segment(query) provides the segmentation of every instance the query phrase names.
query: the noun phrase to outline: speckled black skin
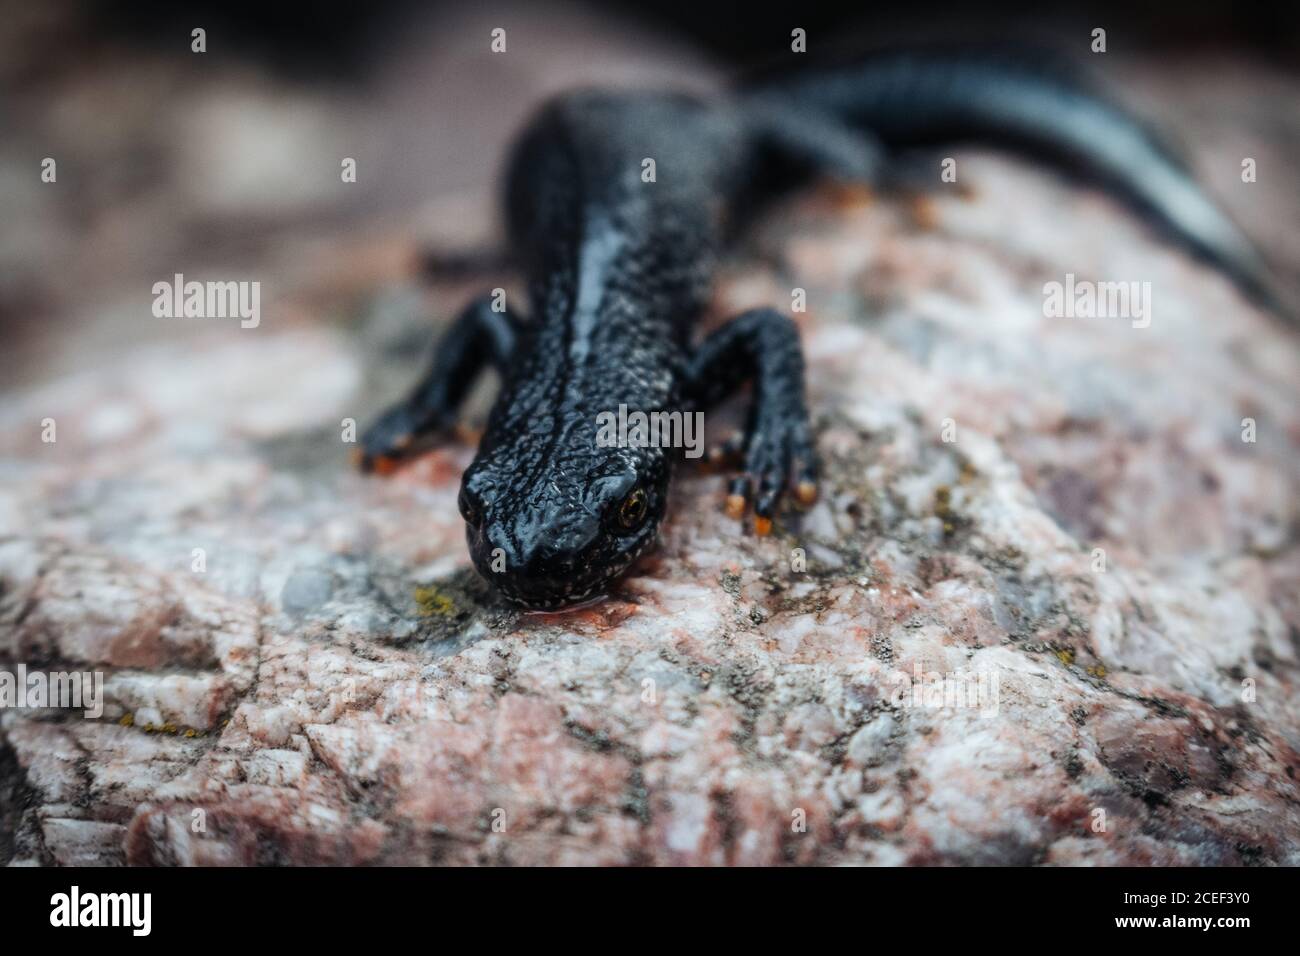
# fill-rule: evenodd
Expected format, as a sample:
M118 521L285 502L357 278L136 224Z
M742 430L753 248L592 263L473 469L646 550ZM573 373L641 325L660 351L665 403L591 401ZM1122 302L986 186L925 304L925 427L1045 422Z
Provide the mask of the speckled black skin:
M362 438L363 463L372 467L411 452L427 437L445 434L474 378L490 363L501 373L503 383L476 458L464 476L460 499L471 556L480 573L510 600L530 608L555 609L602 594L653 542L666 505L673 449L599 447L597 415L618 410L705 410L749 381L754 393L728 506L754 505L755 527L762 533L788 491L810 499L817 469L804 398L803 363L794 323L774 310L749 311L695 346L690 335L707 302L715 261L728 231L762 200L812 174L870 182L880 180L881 143L927 142L949 134L982 133L1030 146L1122 185L1190 244L1225 257L1234 252L1213 231L1223 228L1177 166L1122 114L1081 93L996 64L903 58L753 87L727 101L709 102L674 94L578 92L554 100L541 111L515 145L505 183L511 249L529 277L530 321L494 308L488 296L472 303L448 330L422 383L409 398L384 414ZM1061 110L1088 128L1061 125ZM1128 171L1120 159L1136 156L1139 168ZM647 181L645 159L654 160L654 181Z

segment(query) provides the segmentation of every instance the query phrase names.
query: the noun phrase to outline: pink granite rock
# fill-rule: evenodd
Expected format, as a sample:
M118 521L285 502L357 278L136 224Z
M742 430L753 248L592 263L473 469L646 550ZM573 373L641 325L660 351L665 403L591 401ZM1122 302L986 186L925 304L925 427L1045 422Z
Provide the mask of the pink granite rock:
M825 478L820 503L757 540L719 510L725 477L681 468L661 544L607 601L565 615L522 615L497 602L469 569L454 498L471 446L441 448L384 481L350 471L344 419L362 423L409 382L433 328L421 314L430 302L441 322L474 290L443 285L427 295L391 279L390 259L340 279L337 245L266 266L268 279L292 272L257 329L201 327L101 356L59 329L62 370L4 394L0 421L0 665L103 672L107 708L99 721L66 711L0 710L0 859L15 863L873 864L936 863L1179 864L1300 863L1299 527L1300 361L1295 334L1245 305L1225 280L1165 244L1111 200L1009 158L958 153L964 195L939 193L927 229L896 199L846 209L821 190L782 204L725 268L713 317L807 292L801 323ZM1042 284L1065 276L1150 280L1154 321L1045 318ZM1291 169L1224 196L1232 207L1297 222ZM1202 166L1236 165L1234 130L1201 116ZM1295 115L1272 114L1277 142L1300 134ZM1158 75L1147 89L1194 110ZM738 420L734 407L708 423L716 436ZM57 422L57 442L41 441L43 419Z

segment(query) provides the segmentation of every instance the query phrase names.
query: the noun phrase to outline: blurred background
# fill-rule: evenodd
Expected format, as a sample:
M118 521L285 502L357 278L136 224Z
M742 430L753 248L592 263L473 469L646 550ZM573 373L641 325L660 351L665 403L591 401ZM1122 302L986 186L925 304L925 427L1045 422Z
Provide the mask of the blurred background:
M7 386L31 384L158 336L191 335L195 324L149 321L150 285L179 271L195 277L248 277L263 281L263 311L278 323L347 317L367 290L408 275L418 248L483 244L496 229L491 190L508 138L541 97L570 85L656 83L708 89L736 72L788 60L791 28L808 30L810 60L894 40L954 38L1042 44L1085 60L1093 27L1107 28L1108 53L1090 62L1127 102L1202 149L1199 118L1214 117L1213 134L1268 165L1270 153L1295 155L1294 89L1300 4L1147 1L1078 5L1035 2L963 3L782 4L772 3L423 3L377 0L364 4L46 0L38 4L6 2L0 21L0 192L5 200L0 244L0 377ZM1280 270L1294 279L1300 214L1293 208L1250 208L1251 197L1236 189L1232 208ZM506 26L509 56L492 56L488 33ZM42 184L38 173L43 157L57 159L58 184ZM357 159L357 183L340 182L341 157ZM207 53L191 53L191 29L206 29ZM1207 171L1207 180L1235 175L1229 168Z

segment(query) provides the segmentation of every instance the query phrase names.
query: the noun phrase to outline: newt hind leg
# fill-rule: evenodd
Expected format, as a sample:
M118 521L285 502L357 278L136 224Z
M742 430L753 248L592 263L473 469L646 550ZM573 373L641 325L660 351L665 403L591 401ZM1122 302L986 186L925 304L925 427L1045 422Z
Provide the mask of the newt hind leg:
M867 131L852 127L836 117L788 100L778 95L762 94L745 101L744 114L766 163L777 168L805 176L826 177L846 186L869 188L877 184L887 159L883 145Z

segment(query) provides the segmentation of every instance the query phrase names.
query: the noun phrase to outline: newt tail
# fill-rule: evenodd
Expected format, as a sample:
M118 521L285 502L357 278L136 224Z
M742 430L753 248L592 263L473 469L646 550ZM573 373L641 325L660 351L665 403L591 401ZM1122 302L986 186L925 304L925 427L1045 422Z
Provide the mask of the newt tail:
M883 147L914 147L973 141L1016 150L1103 186L1149 218L1159 229L1203 260L1226 273L1253 302L1288 319L1292 316L1276 291L1276 282L1260 254L1236 224L1208 197L1180 157L1150 127L1097 88L1090 78L1038 54L969 50L884 52L843 66L808 70L747 85L746 95L785 100L864 132Z

